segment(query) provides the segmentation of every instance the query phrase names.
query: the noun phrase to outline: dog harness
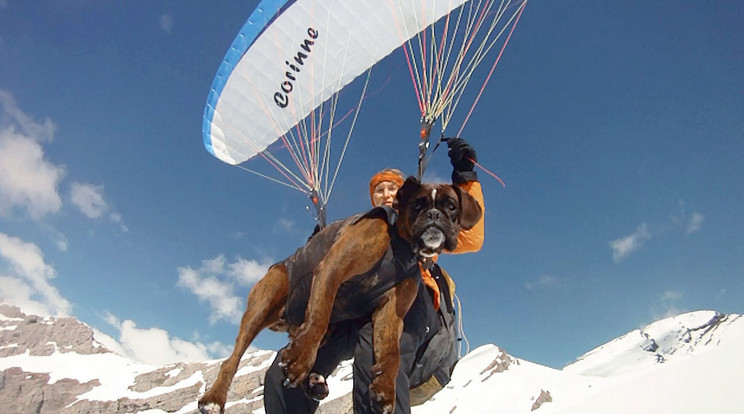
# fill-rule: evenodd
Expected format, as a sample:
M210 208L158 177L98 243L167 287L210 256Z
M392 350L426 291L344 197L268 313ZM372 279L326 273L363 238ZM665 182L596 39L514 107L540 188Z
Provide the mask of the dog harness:
M311 238L306 245L300 248L283 262L289 275L289 289L285 315L286 321L292 325L299 326L304 320L309 300L314 270L344 228L366 218L377 218L384 219L388 225L388 231L391 241L382 258L366 273L356 275L341 284L335 298L330 323L367 317L374 311L385 293L405 278L412 277L421 282L421 276L417 260L408 242L400 237L395 226L397 214L391 207L383 206L372 209L366 213L357 215L332 223Z

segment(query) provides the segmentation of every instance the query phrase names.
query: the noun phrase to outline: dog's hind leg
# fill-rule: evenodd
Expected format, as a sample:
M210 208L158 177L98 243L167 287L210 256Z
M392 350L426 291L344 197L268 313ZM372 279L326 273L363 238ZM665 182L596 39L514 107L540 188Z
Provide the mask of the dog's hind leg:
M288 293L288 277L286 267L282 264L276 264L270 268L266 275L254 285L249 294L245 312L242 317L239 331L232 354L222 363L217 379L198 402L200 412L204 414L213 414L224 413L224 409L228 391L241 359L250 344L258 333L263 329L277 322L280 318Z

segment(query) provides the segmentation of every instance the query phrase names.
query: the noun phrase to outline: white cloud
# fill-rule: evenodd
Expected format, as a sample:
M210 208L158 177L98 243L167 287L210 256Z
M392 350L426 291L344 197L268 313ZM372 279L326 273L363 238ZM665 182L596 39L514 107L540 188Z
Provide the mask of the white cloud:
M126 350L117 340L110 336L94 328L92 328L94 335L95 340L100 343L108 349L120 355L124 356L128 355Z
M673 306L669 306L660 314L654 314L653 319L656 320L665 319L677 316L684 313L688 312L687 310Z
M77 182L72 182L70 192L70 201L76 207L87 217L91 219L98 219L106 215L110 222L118 226L124 232L129 231L124 223L121 215L113 210L110 205L106 200L104 193L104 186Z
M68 245L69 245L67 237L63 234L58 232L55 232L54 237L54 242L56 246L59 251L66 252L68 249Z
M71 202L85 215L89 218L94 219L100 218L104 214L106 213L109 207L103 196L104 187L101 185L98 186L90 184L85 184L77 182L73 182L71 186Z
M20 308L24 313L29 314L45 316L51 316L54 312L45 304L33 298L35 291L25 280L12 276L0 276L0 302L14 305Z
M0 259L9 264L15 274L10 276L4 276L4 282L0 288L0 295L13 304L30 313L45 315L66 316L70 314L71 305L49 281L57 275L54 268L45 263L41 249L34 244L25 242L20 239L0 233Z
M670 290L666 290L668 291L663 292L659 299L664 302L678 301L679 300L684 296L684 293L680 291Z
M678 290L670 289L661 293L656 301L652 306L652 314L653 320L657 320L676 316L686 312L687 310L679 306L684 296L684 292Z
M206 344L208 353L215 358L224 358L229 356L233 351L234 345L227 345L217 341L215 341L210 343ZM257 350L254 346L249 346L248 350L252 351Z
M129 231L128 227L124 224L122 217L119 213L111 213L109 216L110 221L114 224L117 225L122 232L127 232Z
M223 255L219 255L212 259L206 259L202 261L202 265L200 271L204 273L220 274L225 272L226 259Z
M194 343L170 336L168 332L159 328L139 329L134 322L128 319L121 322L113 315L107 312L105 320L119 331L119 340L112 342L112 338L102 335L96 338L112 350L138 361L155 365L162 365L182 361L203 361L210 358L208 351L210 347L201 343ZM216 349L216 345L211 345L212 349Z
M200 269L194 269L190 267L184 267L178 268L179 277L177 285L188 290L193 293L199 298L200 302L205 302L209 304L211 313L209 320L213 324L223 319L234 323L239 320L242 314L242 299L235 294L233 284L228 281L221 280L217 277L223 273L224 267L217 272L214 272L215 259L225 259L220 256L209 261L204 261Z
M173 16L169 15L165 14L167 15L161 15L160 20L160 26L163 31L168 34L171 34L173 29L174 23L174 21Z
M434 172L432 171L426 171L424 174L423 179L422 181L427 183L444 184L451 183L451 179L449 178L446 179L441 177Z
M689 234L699 231L706 216L698 212L694 212L690 215L687 214L684 201L680 200L675 210L671 213L670 218L673 224L682 228Z
M7 92L0 89L0 216L7 216L15 209L25 210L33 219L38 219L46 214L58 212L62 204L58 191L58 185L64 174L64 169L45 159L41 143L52 141L56 127L52 121L47 119L41 123L36 122L17 108L14 98Z
M212 357L217 358L221 358L229 356L233 350L233 345L229 345L216 341L214 341L209 343L205 343L207 351ZM192 335L190 340L193 342L201 342L202 340L198 331L195 330ZM248 350L258 350L254 346L249 346Z
M648 227L646 223L642 223L636 230L635 232L629 235L609 242L610 247L613 253L613 259L615 263L617 263L641 248L645 242L651 239L651 234L648 230Z
M238 258L234 263L230 264L230 274L241 286L250 286L262 278L273 263L270 262L266 263L260 263L254 260L249 260Z
M525 284L526 289L530 290L536 288L544 287L557 286L560 284L560 280L554 276L548 275L542 275L538 280L533 282L529 282Z
M273 233L286 232L293 232L296 230L295 225L295 221L291 219L281 218L274 224Z
M15 211L19 210L28 214L31 218L38 220L48 214L56 213L62 208L62 199L59 193L59 185L65 173L64 168L49 161L45 157L42 142L52 142L57 126L48 118L41 122L37 122L18 108L12 95L4 90L0 90L0 217L9 217ZM73 182L71 186L71 203L89 218L96 219L105 215L124 232L128 231L120 214L114 212L104 196L103 186ZM66 250L66 242L61 238L60 250Z
M263 276L273 261L267 260L263 263L253 260L248 260L238 257L233 263L228 263L223 254L211 259L203 260L200 268L184 267L178 268L179 277L177 285L188 290L197 296L201 302L207 303L210 308L209 322L213 324L223 320L233 323L238 323L243 313L243 297L237 295L235 291L237 286L250 286Z
M38 123L29 116L22 112L17 106L15 100L11 94L4 90L0 89L0 104L3 108L0 112L0 125L4 128L14 126L24 135L28 135L35 138L39 141L52 141L57 127L48 117L42 123Z
M697 212L693 212L692 216L688 222L686 231L689 234L696 232L700 229L704 220L705 216Z

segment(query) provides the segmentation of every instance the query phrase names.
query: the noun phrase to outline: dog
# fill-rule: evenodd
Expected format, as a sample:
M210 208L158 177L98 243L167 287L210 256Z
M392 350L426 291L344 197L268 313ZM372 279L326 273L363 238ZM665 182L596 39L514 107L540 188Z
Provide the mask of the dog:
M332 223L315 235L291 257L272 266L250 291L233 352L222 364L216 380L197 403L202 414L224 413L228 390L243 354L257 334L264 328L289 331L290 342L280 354L286 386L300 386L313 367L318 350L330 326L346 317L352 307L356 308L355 318L361 312L372 319L375 363L371 371L377 373L370 386L373 405L382 413L392 413L395 408L395 382L400 362L399 344L405 315L416 297L420 278L418 262L427 260L444 250L455 250L459 231L473 227L481 218L482 210L475 199L457 186L446 184L423 184L410 176L397 192L394 208L398 213L394 222L377 208L368 213ZM413 272L396 279L381 288L375 284L379 278L362 276L376 271L384 257L390 257L393 250L396 257L409 255L414 262ZM310 260L309 277L303 278L296 275L295 265L311 252L323 249L320 260ZM303 279L309 284L307 295L297 288ZM381 291L378 296L370 295L376 289ZM290 316L297 314L300 309L300 318Z

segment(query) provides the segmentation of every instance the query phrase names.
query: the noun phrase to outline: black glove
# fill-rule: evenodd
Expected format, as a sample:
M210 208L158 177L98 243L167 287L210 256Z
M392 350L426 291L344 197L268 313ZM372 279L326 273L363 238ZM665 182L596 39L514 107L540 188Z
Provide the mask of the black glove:
M448 154L453 167L452 180L454 184L461 184L468 181L478 181L477 173L473 169L477 160L477 156L473 147L461 138L452 138L447 141L449 149Z

